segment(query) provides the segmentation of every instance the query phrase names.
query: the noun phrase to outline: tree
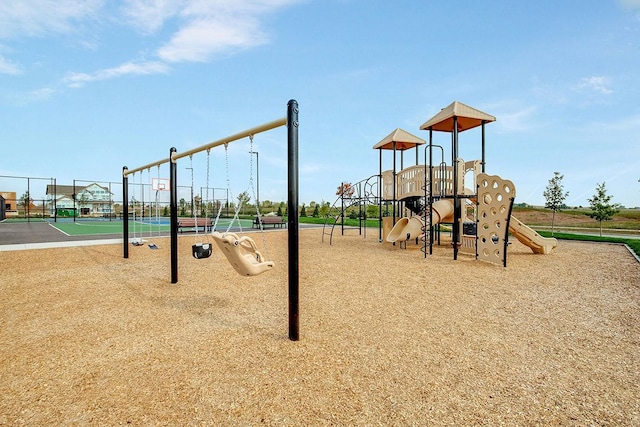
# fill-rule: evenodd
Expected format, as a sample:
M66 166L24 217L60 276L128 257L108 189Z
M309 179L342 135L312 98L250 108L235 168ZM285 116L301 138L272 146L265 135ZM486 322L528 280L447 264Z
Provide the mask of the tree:
M368 218L374 218L378 216L378 205L371 204L366 207L366 213Z
M300 216L302 217L306 217L307 216L305 204L303 204L301 210Z
M351 183L343 182L337 189L336 194L345 198L350 198L354 195L355 189L352 185Z
M312 217L316 218L319 217L319 206L316 204L314 207L313 214L312 212Z
M568 196L570 192L565 192L562 183L563 175L556 171L553 178L549 180L549 183L542 195L546 198L545 207L552 210L552 236L554 232L555 215L564 205L564 201Z
M89 199L87 194L84 190L80 195L78 202L80 214L86 213L88 214L90 213L90 209L86 207L89 201ZM143 207L143 214L144 212L144 205Z
M615 203L611 203L612 196L606 195L606 183L604 182L601 184L596 184L596 193L592 198L588 199L592 212L587 215L599 221L600 229L600 236L602 236L602 222L607 221L612 219L614 215L618 213L620 205Z
M246 190L237 196L238 203L242 208L242 212L244 216L244 209L245 205L249 202L251 198Z
M18 204L24 206L24 211L26 217L27 213L33 201L28 190L21 196L20 196Z
M328 214L330 209L330 203L323 200L321 203L320 211L320 215L325 218Z

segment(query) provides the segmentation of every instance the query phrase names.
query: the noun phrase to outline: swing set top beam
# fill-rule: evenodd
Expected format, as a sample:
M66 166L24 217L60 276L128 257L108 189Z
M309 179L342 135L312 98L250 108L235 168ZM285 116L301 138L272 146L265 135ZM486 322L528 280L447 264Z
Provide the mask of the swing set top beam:
M155 166L159 166L170 161L174 163L181 158L189 156L222 145L273 129L287 124L287 118L285 117L236 133L232 135L186 151L181 153L173 153L170 158L166 158L131 170L123 167L123 176L125 177L132 174L149 169Z

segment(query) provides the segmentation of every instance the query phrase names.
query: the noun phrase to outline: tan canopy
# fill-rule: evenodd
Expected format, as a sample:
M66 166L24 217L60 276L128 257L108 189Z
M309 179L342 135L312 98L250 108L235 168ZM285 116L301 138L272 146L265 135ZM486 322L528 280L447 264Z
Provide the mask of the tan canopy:
M426 143L425 140L414 135L399 128L397 128L374 146L373 149L385 149L390 150L394 149L394 141L395 143L395 149L399 151L407 150Z
M431 128L435 131L453 132L454 117L457 117L458 133L479 126L484 122L492 122L497 119L493 116L488 114L457 101L455 101L443 109L436 115L420 126L420 130L427 130Z

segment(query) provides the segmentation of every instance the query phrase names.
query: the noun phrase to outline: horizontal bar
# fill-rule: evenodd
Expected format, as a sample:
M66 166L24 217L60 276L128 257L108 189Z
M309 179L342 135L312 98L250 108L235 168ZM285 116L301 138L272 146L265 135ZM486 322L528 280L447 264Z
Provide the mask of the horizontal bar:
M174 162L181 158L225 144L253 135L273 129L281 126L286 125L287 121L286 117L264 124L254 127L227 137L201 146L182 153L174 153L171 158L166 158L131 170L123 169L123 176L125 177L150 168L152 167L161 165L170 161Z
M287 121L286 117L251 128L227 137L201 146L181 153L174 153L171 157L171 161L174 162L181 158L225 144L250 136L276 128L281 126L286 125Z
M123 172L123 176L127 177L126 176L134 174L138 172L146 170L151 168L152 167L161 165L165 163L168 163L170 159L169 158L165 158L165 159L160 160L131 170L124 169Z

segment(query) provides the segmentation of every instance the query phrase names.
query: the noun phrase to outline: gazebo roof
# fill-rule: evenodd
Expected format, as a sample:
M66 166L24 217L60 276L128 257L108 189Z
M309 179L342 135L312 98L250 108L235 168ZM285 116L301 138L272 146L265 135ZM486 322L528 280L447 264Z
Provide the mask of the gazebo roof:
M385 149L390 150L394 149L394 141L395 143L395 149L399 151L407 150L426 143L425 140L399 128L397 128L374 146L373 149Z
M438 114L437 114L420 126L420 130L427 130L431 127L434 131L453 132L454 117L457 117L458 133L479 126L484 122L492 122L497 119L493 116L488 114L457 101L442 109Z

